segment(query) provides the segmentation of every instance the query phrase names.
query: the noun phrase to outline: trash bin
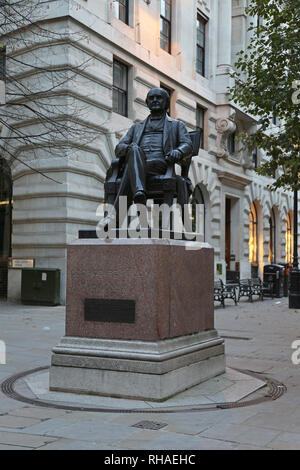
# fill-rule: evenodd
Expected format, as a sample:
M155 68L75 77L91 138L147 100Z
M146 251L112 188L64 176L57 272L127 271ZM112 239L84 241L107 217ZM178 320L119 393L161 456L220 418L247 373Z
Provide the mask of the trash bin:
M55 268L22 268L21 287L21 300L23 304L36 305L47 305L52 306L59 305L60 301L60 270Z
M288 297L289 276L289 271L291 266L289 263L278 263L279 265L284 267L284 273L283 290L283 296Z
M264 268L264 277L263 279L264 283L269 283L273 285L273 295L278 298L283 297L284 293L284 278L285 268L282 266L277 264L274 264L270 265L265 265Z

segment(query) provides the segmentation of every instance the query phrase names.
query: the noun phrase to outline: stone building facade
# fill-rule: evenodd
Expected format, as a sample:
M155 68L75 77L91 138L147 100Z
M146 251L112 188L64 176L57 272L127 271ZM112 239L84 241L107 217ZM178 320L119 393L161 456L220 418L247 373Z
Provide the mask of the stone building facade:
M104 195L103 187L106 171L114 155L114 146L133 123L146 118L148 111L145 102L146 93L153 87L161 86L167 88L171 95L170 116L183 121L189 130L202 129L203 136L198 156L193 158L190 175L195 191L196 200L204 204L204 238L215 249L215 276L223 279L238 272L241 278L263 273L263 266L271 262L291 261L292 239L292 195L280 190L272 193L267 187L271 180L255 173L254 169L264 157L259 150L251 154L240 150L240 143L234 138L243 130L251 131L256 122L230 101L227 87L232 85L230 75L237 51L244 49L249 38L247 31L250 20L245 13L247 0L61 0L48 3L44 16L50 28L69 32L69 41L36 41L32 46L36 52L36 57L48 57L49 63L71 70L79 63L87 64L72 83L64 87L57 98L61 100L64 118L71 122L74 118L68 110L68 99L84 105L86 111L77 117L94 133L94 139L88 143L74 142L71 149L62 148L59 141L54 143L56 151L49 153L46 148L37 150L34 156L30 149L16 148L17 156L56 181L46 179L40 174L32 171L17 160L10 161L13 186L12 239L10 256L14 258L34 258L36 267L60 267L62 274L61 301L64 303L66 254L67 244L76 238L79 229L95 228L97 221L96 210ZM31 50L18 49L13 53L22 58ZM79 40L71 39L78 31L81 35ZM26 80L36 80L34 71Z

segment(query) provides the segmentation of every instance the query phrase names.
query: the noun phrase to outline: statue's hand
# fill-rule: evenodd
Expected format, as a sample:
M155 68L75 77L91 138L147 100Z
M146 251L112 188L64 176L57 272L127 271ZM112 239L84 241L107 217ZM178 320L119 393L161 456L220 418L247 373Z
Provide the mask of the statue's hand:
M172 150L165 157L167 162L172 164L177 163L182 159L182 155L180 151L178 150Z
M125 157L129 148L129 145L125 144L119 144L118 146L117 157Z
M139 148L139 146L136 142L132 142L132 143L128 145L128 149L131 148Z

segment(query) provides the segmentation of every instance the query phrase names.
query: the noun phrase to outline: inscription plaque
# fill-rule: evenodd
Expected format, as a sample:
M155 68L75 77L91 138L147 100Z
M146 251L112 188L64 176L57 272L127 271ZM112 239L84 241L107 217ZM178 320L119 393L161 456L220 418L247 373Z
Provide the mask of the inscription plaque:
M84 317L85 321L109 322L128 323L135 323L135 300L102 299L85 299L84 308Z

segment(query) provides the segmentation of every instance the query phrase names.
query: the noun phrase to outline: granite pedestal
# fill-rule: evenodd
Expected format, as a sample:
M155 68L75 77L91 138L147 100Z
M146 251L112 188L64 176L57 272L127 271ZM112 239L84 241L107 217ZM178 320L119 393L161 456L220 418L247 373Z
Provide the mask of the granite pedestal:
M187 250L185 242L177 240L151 239L118 239L106 241L99 239L79 239L68 246L66 325L66 335L53 350L50 380L50 390L135 398L160 401L224 372L225 368L224 343L214 328L213 285L213 249L204 243L200 243L197 250Z

